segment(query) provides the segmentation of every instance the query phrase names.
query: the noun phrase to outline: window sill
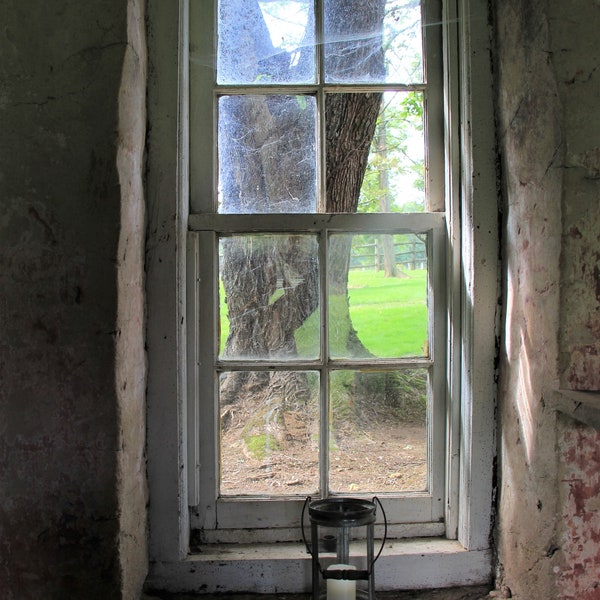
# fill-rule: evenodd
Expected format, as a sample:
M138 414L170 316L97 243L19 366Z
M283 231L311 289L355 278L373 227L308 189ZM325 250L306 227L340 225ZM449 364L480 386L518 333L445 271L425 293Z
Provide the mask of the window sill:
M277 592L302 593L310 590L311 574L311 558L301 543L230 545L212 545L178 563L154 562L147 582L148 588L175 592L230 592L273 593ZM485 584L490 582L492 577L492 559L490 550L467 551L457 541L435 538L388 541L375 567L376 586L377 590L394 590L459 586Z

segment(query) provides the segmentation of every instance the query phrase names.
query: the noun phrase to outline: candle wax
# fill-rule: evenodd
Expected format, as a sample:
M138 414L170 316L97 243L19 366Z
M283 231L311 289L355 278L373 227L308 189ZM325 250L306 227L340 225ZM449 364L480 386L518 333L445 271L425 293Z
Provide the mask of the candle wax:
M352 580L339 579L327 579L327 600L356 600L356 581ZM356 567L352 565L339 564L329 565L328 570L355 570Z

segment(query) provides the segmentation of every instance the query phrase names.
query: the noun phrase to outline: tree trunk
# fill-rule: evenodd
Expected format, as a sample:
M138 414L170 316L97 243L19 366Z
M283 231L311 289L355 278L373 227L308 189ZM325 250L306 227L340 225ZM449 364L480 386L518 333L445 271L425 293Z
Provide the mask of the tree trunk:
M230 329L223 356L263 359L293 357L297 352L294 333L318 306L318 273L315 253L311 262L304 250L308 243L297 240L301 236L273 236L267 244L249 243L249 239L233 237L223 240L221 274L226 296ZM295 136L294 124L309 116L301 102L283 102L272 96L231 96L236 100L231 124L220 133L231 142L227 147L227 171L221 171L222 187L228 191L223 196L223 212L295 212L306 200L306 190L314 186L314 171L299 175L295 166L308 158L304 142ZM325 109L326 129L326 213L356 212L362 183L382 97L381 93L327 94ZM327 64L331 72L349 77L358 65L373 75L384 71L380 40L371 33L382 29L384 1L347 0L344 7L345 19L326 20L326 26L334 37L351 28L364 34L363 43L340 42L346 47ZM306 379L300 373L232 372L225 376L221 386L221 404L234 403L239 395L269 393L269 389L287 389L286 398L296 403L307 391ZM337 236L330 247L330 292L347 296L351 236ZM354 347L353 355L367 353L351 326L347 343ZM287 380L274 386L273 375ZM365 15L372 15L371 23L365 20ZM273 301L276 292L282 294Z

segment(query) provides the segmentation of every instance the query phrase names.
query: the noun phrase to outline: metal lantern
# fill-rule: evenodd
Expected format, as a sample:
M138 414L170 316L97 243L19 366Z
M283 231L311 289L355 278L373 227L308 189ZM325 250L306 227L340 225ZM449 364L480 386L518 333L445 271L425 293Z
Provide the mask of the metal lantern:
M375 599L374 565L384 546L387 534L387 522L383 508L378 498L374 497L372 501L366 499L335 497L312 501L309 496L305 501L302 513L302 531L307 551L312 556L312 600L324 598L328 600L354 600L359 598ZM378 553L374 556L374 525L376 521L376 502L380 506L384 521L384 537ZM366 541L366 553L351 553L350 543L352 539ZM311 540L310 546L304 535L304 517L307 506L311 528ZM359 527L365 527L366 531L361 535ZM366 582L366 586L360 587L360 582Z

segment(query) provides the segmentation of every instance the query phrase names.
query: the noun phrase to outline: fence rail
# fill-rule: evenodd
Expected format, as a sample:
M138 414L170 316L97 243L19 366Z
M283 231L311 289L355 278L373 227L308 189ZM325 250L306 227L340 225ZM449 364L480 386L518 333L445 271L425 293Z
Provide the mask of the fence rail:
M407 270L425 269L427 265L426 247L424 242L413 240L415 241L403 242L394 244L395 263L399 268ZM354 246L351 257L350 269L382 269L384 264L384 254L382 244L377 241Z

